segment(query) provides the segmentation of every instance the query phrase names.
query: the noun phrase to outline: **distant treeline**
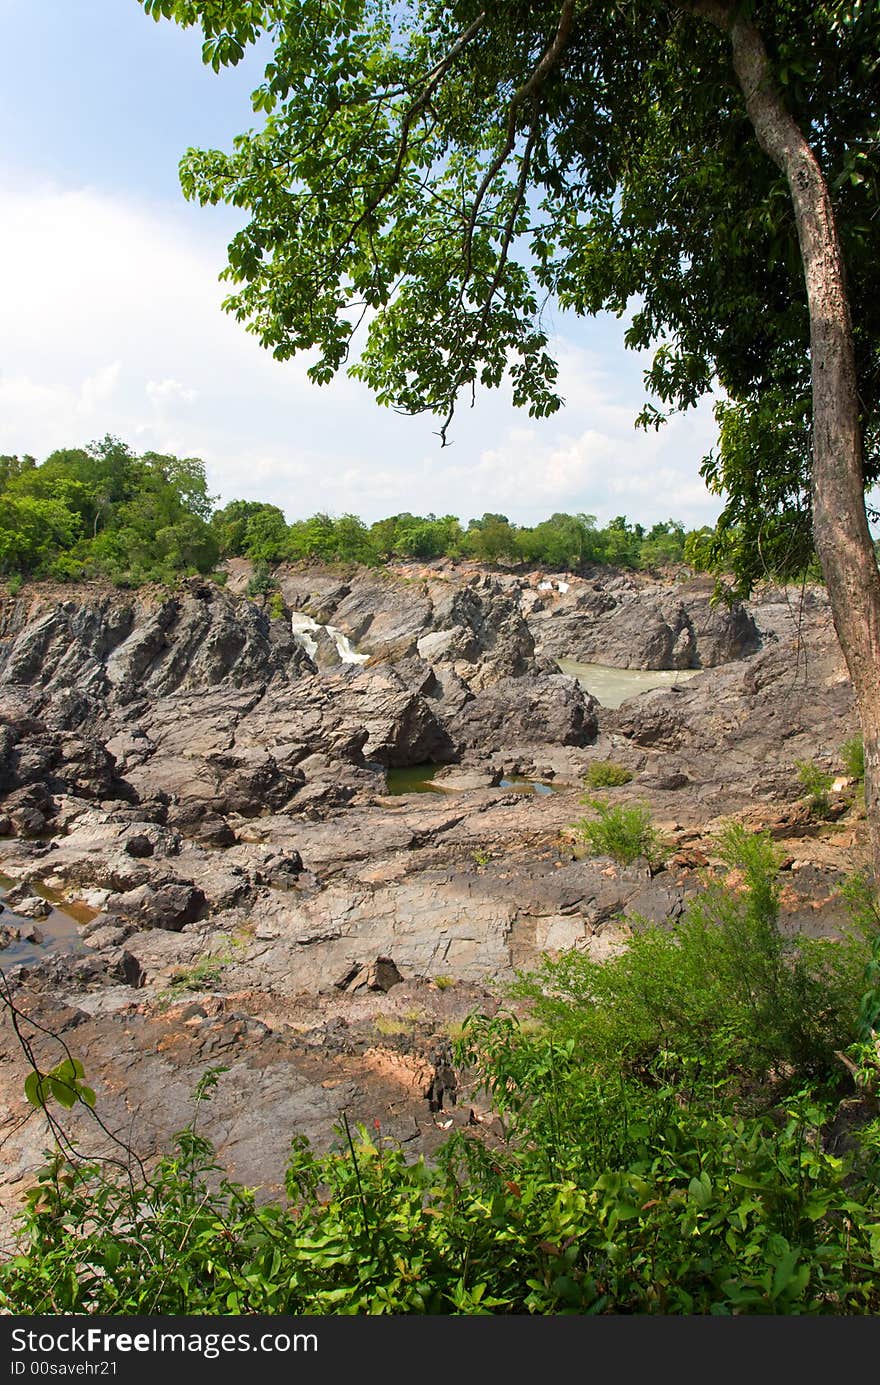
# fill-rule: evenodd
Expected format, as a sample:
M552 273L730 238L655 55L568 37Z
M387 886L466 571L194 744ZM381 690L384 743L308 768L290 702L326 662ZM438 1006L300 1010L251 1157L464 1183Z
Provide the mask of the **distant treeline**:
M262 565L306 559L376 565L397 559L471 558L481 562L575 570L591 563L649 569L694 559L711 530L687 531L673 519L647 528L619 516L600 529L592 515L558 513L534 526L516 526L502 514L488 513L464 526L456 516L399 514L367 525L356 516L319 514L289 524L280 508L268 503L237 500L215 510L202 461L149 452L138 456L117 439L108 437L87 447L55 451L40 465L32 457L0 456L0 576L17 581L26 575L68 580L102 576L129 586L148 581L173 581L185 573L211 573L225 557L247 557Z

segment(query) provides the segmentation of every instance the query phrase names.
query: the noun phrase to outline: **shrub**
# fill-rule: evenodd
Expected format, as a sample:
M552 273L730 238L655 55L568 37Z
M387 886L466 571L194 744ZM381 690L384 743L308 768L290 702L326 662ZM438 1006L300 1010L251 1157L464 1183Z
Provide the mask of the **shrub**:
M285 619L287 615L287 608L283 597L279 591L274 591L270 597L268 607L268 613L271 620Z
M858 733L845 741L841 747L840 753L847 775L851 778L860 782L864 780L865 772L864 747L862 734Z
M617 787L630 782L633 778L633 774L623 766L611 760L593 762L588 768L585 777L585 784L590 788Z
M598 815L596 820L582 819L573 825L592 856L607 855L622 864L628 864L640 857L646 858L653 867L662 863L664 853L659 835L651 824L650 812L644 805L612 806L593 798L584 799Z
M705 1083L766 1082L773 1071L789 1068L792 1082L825 1079L837 1071L836 1050L858 1038L860 1002L869 952L864 929L854 929L844 943L783 937L778 928L779 896L775 847L770 838L733 825L719 839L718 854L742 879L738 890L715 881L694 898L674 931L644 923L620 956L598 964L576 950L546 964L536 974L519 982L515 994L530 1001L534 1015L557 1041L572 1040L581 1063L588 1059L609 1083L620 1072L655 1072L664 1081L679 1080L687 1091Z
M810 812L817 817L826 817L830 809L829 792L834 781L834 774L824 770L814 761L799 760L795 762L800 783L806 791Z
M254 563L253 573L247 585L246 591L247 597L264 596L271 595L276 589L276 584L269 571L268 565L263 559Z

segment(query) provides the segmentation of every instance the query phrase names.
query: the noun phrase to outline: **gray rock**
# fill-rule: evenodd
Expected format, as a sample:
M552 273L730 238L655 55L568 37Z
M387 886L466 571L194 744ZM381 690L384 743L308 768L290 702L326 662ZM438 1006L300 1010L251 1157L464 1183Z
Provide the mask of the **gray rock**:
M35 919L45 919L52 911L52 906L47 900L35 894L32 887L27 884L18 884L7 891L4 900L5 905L20 916Z
M352 994L364 989L386 993L402 982L403 978L391 957L377 957L373 962L366 964L353 964L335 984L336 988Z
M154 854L155 847L151 839L146 834L134 834L125 841L124 848L127 854L135 858L148 858Z
M176 932L199 917L206 903L205 891L189 882L181 881L171 881L158 886L144 884L124 893L113 896L108 901L105 911L109 922L127 921L146 929L156 928Z
M552 606L541 612L533 606L528 619L540 652L580 662L596 662L620 667L663 670L713 667L743 658L760 648L761 638L753 616L741 604L712 606L713 584L701 577L672 587L634 575L589 584L576 582L565 596L556 598Z
M459 749L482 748L494 749L504 746L543 745L586 746L594 740L597 732L596 702L585 694L576 680L560 674L524 679L504 679L485 689L463 706L460 712L449 720L450 731Z
M134 990L143 988L147 980L147 975L146 971L136 956L127 950L124 950L119 961L113 969L113 974Z

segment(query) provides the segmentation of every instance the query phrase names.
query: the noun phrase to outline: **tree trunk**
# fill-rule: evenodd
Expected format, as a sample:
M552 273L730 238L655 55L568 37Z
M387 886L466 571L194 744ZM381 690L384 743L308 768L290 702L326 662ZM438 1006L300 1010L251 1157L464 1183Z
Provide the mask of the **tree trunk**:
M863 732L865 752L865 801L875 880L880 884L880 574L868 526L864 500L863 455L852 330L842 252L827 185L813 150L786 108L777 89L762 38L751 23L717 0L697 1L693 8L727 31L731 42L734 68L759 145L785 175L793 201L809 306L813 417L812 498L814 539L827 585L835 627L855 691Z

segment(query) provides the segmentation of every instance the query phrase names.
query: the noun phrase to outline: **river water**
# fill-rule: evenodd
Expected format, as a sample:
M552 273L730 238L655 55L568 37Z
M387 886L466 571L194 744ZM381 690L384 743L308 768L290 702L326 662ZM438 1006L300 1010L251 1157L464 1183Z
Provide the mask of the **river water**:
M563 658L557 661L561 672L576 678L584 690L590 693L606 708L617 708L626 699L653 688L680 685L694 677L701 670L650 670L628 669L589 663L581 663Z

